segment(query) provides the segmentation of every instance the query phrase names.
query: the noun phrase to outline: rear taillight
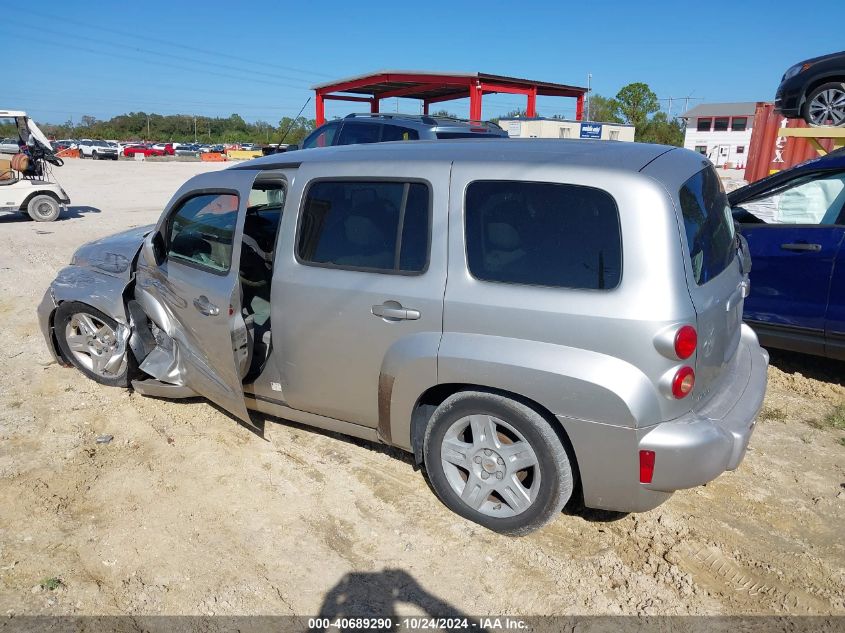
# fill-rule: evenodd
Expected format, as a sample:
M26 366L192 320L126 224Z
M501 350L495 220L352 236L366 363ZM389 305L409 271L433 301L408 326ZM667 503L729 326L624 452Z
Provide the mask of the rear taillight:
M694 327L686 325L680 328L675 335L674 342L674 350L679 359L687 359L695 352L697 344L697 333Z
M651 483L653 478L655 459L655 452L650 450L639 450L639 479L640 483Z
M692 392L695 382L695 372L690 366L684 366L679 369L673 377L671 387L673 396L677 399L682 399Z

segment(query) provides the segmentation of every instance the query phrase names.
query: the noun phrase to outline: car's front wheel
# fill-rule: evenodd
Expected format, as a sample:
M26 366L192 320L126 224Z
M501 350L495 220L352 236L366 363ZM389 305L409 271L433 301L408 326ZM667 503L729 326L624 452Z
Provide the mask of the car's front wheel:
M443 502L456 513L494 531L511 535L522 535L537 529L558 515L571 496L573 488L573 469L562 441L545 417L527 405L494 393L467 391L451 396L439 406L429 422L424 441L424 455L426 470L433 488Z
M826 126L845 126L845 82L830 82L819 86L809 93L805 102L803 115L806 122L811 126L817 127Z
M30 199L27 205L27 214L34 220L40 222L48 222L56 220L59 216L60 212L60 207L58 201L50 195L44 194L39 194Z
M79 302L64 302L57 308L54 318L54 329L57 341L64 357L85 375L95 381L108 386L127 386L135 375L137 366L134 357L128 349L126 339L120 335L120 328L115 320L89 305Z

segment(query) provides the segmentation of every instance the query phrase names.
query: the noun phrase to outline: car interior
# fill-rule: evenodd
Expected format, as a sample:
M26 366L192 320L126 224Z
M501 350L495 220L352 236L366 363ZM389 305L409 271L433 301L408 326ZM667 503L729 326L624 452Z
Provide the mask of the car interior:
M784 183L781 187L769 191L757 198L743 203L733 209L734 219L743 224L810 224L829 225L837 222L845 205L845 173L814 173Z
M278 179L259 179L255 183L250 194L244 225L239 272L242 310L250 340L250 357L243 379L249 380L260 374L269 357L271 346L271 290L275 244L285 202L285 191L283 182Z

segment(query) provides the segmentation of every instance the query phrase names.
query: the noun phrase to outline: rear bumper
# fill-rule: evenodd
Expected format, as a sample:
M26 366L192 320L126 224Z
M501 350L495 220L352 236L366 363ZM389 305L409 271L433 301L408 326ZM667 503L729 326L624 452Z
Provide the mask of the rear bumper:
M725 388L701 409L675 420L657 425L640 440L638 449L655 451L655 464L653 480L648 484L641 484L644 488L666 492L698 486L707 483L725 471L737 469L744 456L766 391L768 353L760 347L755 334L748 326L743 324L741 343L737 351L738 356L725 381Z
M673 491L702 485L714 479L724 472L738 467L744 457L766 389L768 354L761 348L753 331L743 323L739 347L720 388L701 408L679 418L652 426L637 429L559 418L573 444L581 477L585 506L627 512L650 510L666 500ZM655 451L654 475L650 483L639 483L639 450Z

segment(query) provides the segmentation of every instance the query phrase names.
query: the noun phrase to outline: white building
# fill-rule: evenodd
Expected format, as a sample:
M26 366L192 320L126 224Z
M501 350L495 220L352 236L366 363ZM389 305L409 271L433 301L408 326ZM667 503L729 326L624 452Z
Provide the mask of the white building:
M625 124L569 120L537 117L539 118L525 118L503 119L499 120L499 126L508 132L509 136L515 138L558 138L616 140L633 142L635 130L634 126Z
M681 116L686 122L684 147L705 155L718 167L735 168L740 169L745 167L750 143L756 106L755 102L703 104L688 111Z

